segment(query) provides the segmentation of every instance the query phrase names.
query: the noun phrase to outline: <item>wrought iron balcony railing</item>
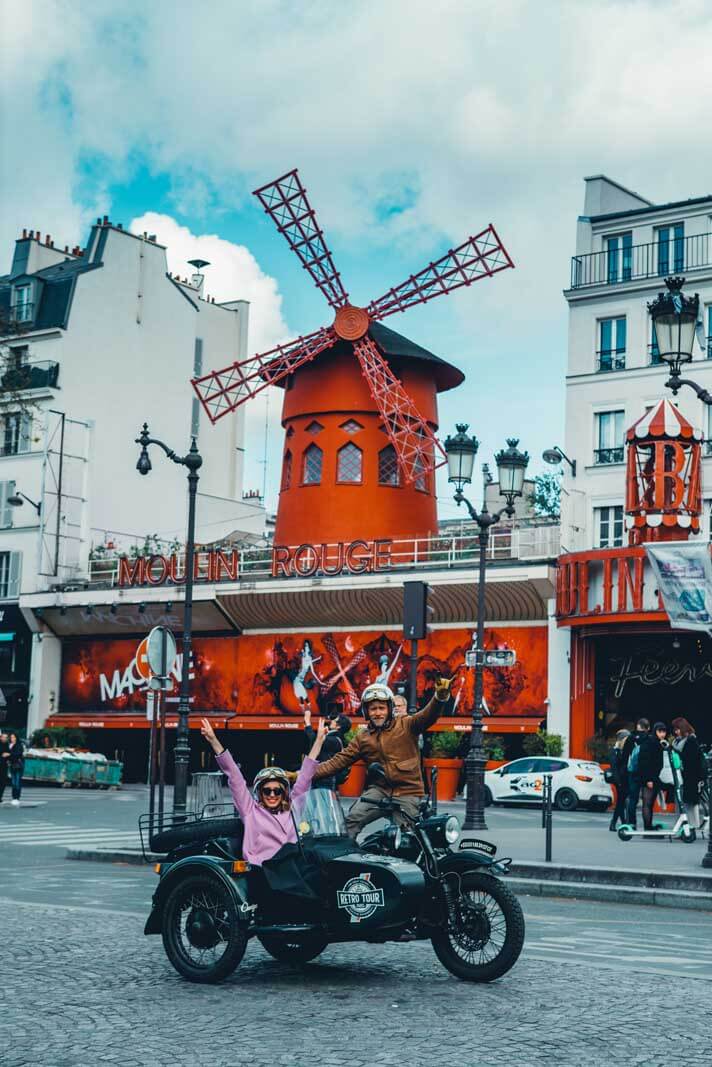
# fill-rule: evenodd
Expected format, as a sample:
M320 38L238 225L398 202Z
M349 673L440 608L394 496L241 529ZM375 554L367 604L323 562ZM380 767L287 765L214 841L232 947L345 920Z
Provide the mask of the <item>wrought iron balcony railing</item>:
M712 233L704 233L666 242L656 241L626 248L608 249L598 252L572 257L571 272L571 290L590 286L619 284L633 280L658 277L662 278L671 273L682 273L712 265Z
M594 463L597 465L604 465L609 464L622 463L624 459L624 448L621 444L621 446L609 448L600 448L594 450Z
M613 350L606 350L597 352L597 372L607 372L624 370L626 366L625 353L625 349L617 349Z
M59 363L55 361L38 361L36 362L6 367L0 377L0 393L58 387Z

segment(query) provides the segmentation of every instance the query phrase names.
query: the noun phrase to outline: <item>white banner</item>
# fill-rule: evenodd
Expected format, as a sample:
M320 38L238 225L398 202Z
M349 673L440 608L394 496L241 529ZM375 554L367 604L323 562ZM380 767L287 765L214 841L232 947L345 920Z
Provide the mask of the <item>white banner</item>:
M709 542L686 542L660 542L645 545L649 560L658 582L658 587L671 627L689 630L702 630L712 634L712 561Z

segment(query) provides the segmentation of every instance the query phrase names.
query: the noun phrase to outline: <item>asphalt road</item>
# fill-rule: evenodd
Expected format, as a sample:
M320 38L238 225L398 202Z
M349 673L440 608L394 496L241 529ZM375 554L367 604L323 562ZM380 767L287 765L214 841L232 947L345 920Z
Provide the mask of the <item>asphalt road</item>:
M42 823L70 828L65 832L131 829L144 801L141 792L124 794L71 794L36 808L0 810L0 911L3 933L3 1007L0 1013L0 1059L4 1067L72 1067L98 1061L126 1065L226 1067L233 1064L280 1065L420 1065L536 1067L541 1065L653 1067L696 1067L712 1060L712 1030L708 1005L712 992L712 914L599 904L547 898L521 898L527 922L526 948L513 971L488 987L457 982L439 965L428 943L330 946L318 960L299 971L275 962L254 942L234 976L220 987L199 987L180 980L166 960L159 937L144 938L142 929L156 877L151 869L66 861L63 850L43 836L33 842L9 844L2 830L18 830L26 837Z

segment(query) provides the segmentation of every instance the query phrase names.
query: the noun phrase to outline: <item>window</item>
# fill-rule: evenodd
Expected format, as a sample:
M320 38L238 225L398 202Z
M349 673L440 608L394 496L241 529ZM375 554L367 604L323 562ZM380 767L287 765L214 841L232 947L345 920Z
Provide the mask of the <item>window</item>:
M362 450L351 441L340 449L337 454L337 482L344 483L360 483L362 480Z
M28 283L27 285L15 286L14 291L13 307L12 308L14 320L19 323L31 321L33 306L31 300L31 287Z
M603 548L621 547L623 543L623 509L622 505L594 508L596 539L596 547Z
M625 360L627 325L626 316L599 320L599 338L598 371L609 371L625 369Z
M391 486L397 487L400 483L398 463L395 448L389 444L378 453L378 480L380 485Z
M303 454L303 469L302 480L303 484L320 484L321 480L323 455L322 450L315 444L310 444Z
M306 432L314 436L318 435L325 428L317 420L313 420L306 428Z
M20 589L21 561L22 554L18 552L0 552L0 599L15 598L19 597Z
M8 498L15 494L15 481L2 481L0 484L0 528L6 529L13 525L13 508L8 502Z
M519 759L501 768L501 775L514 775L524 773L528 773L533 769L534 759L530 758L526 758L522 759Z
M355 434L359 432L363 429L363 426L354 419L349 419L339 427L348 434Z
M673 273L684 271L684 223L679 223L672 226L659 227L656 232L658 275L663 276Z
M281 491L289 490L291 484L292 466L292 454L290 450L287 450L284 455L282 472Z
M601 412L596 415L596 437L597 445L594 451L594 462L598 464L623 463L624 453L623 441L624 433L624 419L625 413L622 409L617 411Z
M707 358L712 359L712 304L707 307L707 330L706 334L707 350Z
M425 471L425 466L421 457L417 456L414 462L414 468L415 476L414 483L414 488L419 491L424 492L428 492L427 481L427 477Z
M617 282L630 280L632 276L632 231L605 238L605 244L607 255L607 279L609 284Z
M30 415L25 413L15 413L4 416L2 429L3 429L1 446L3 455L12 455L29 452L31 448L31 437L32 419Z

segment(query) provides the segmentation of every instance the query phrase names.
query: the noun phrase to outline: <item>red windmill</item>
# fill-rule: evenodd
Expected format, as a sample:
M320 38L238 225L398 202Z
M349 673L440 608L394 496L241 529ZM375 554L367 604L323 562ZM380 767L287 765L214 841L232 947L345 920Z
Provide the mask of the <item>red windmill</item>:
M214 423L271 385L292 383L291 375L332 347L334 359L343 355L344 341L355 355L380 419L380 428L390 439L400 474L410 487L447 460L433 430L433 411L421 411L384 356L386 336L406 340L378 325L380 320L514 266L492 224L365 307L352 306L296 169L254 192L336 314L333 323L283 345L193 380L193 385L209 418ZM423 349L417 349L421 356L448 367ZM463 377L453 368L448 368L460 377L439 388L449 388ZM421 404L433 408L423 391ZM335 386L343 394L343 374ZM313 394L315 382L312 378L308 389ZM373 334L380 336L380 346Z

